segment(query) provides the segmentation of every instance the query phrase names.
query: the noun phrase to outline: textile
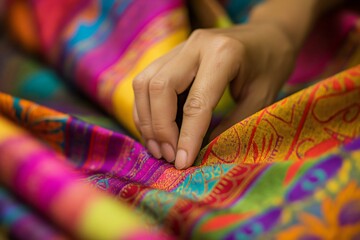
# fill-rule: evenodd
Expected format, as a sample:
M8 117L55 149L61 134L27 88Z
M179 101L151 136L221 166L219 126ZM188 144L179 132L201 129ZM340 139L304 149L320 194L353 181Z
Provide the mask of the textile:
M328 25L321 21L307 40L299 57L296 69L279 96L281 100L236 124L213 140L201 150L194 166L186 170L177 170L171 163L153 158L136 138L138 134L133 126L131 112L133 97L131 85L132 78L149 63L169 50L188 36L190 29L184 2L177 0L132 1L68 0L61 1L35 0L8 2L7 25L12 36L27 54L20 53L5 39L0 44L0 147L0 231L18 239L170 239L174 238L191 239L360 239L360 101L360 40L359 21L355 11L342 10L324 18ZM214 13L214 25L225 27L233 21L245 21L252 5L259 1L233 1L221 1L225 8ZM231 104L226 95L215 114L223 115ZM21 16L29 20L24 22L13 16ZM220 9L220 3L209 1ZM224 9L228 9L230 16L226 17ZM113 117L119 121L121 126L113 121Z

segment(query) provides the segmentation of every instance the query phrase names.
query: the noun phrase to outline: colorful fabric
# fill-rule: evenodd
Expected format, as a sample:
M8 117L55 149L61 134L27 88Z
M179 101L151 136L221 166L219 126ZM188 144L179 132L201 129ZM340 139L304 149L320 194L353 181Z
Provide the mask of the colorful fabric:
M79 175L74 172L73 167L59 155L35 141L26 133L16 127L2 116L0 122L3 128L0 148L2 152L0 164L1 182L13 189L22 197L40 212L46 214L51 214L52 219L59 227L84 239L113 239L132 238L137 239L143 236L161 238L154 233L154 237L144 229L145 224L134 216L130 209L84 184ZM55 120L41 123L34 121L34 127L40 130L42 124L48 125L47 130L50 134L42 133L50 138L55 138L53 144L56 150L58 135L63 135L62 131L55 131L66 124L66 116L59 115L51 117ZM26 110L26 102L22 102L7 96L2 96L2 104L6 104L6 100L14 101L15 106L19 104L17 113L27 115L27 110L31 111L32 106ZM46 113L46 110L39 109L38 113ZM23 110L21 105L25 105ZM31 117L27 116L31 122Z
M68 239L68 238L48 223L40 218L24 205L23 205L7 192L7 190L3 188L0 188L0 204L1 222L8 231L9 238L18 239Z
M279 99L303 86L343 69L347 70L326 79L281 100L238 123L216 138L200 151L195 166L185 170L177 170L171 163L153 158L144 147L112 120L112 115L136 137L131 115L133 97L131 89L132 78L150 62L186 38L190 31L184 2L176 0L132 1L62 0L9 1L6 19L10 34L31 54L44 57L50 66L16 51L6 39L0 43L0 150L0 231L18 239L193 239L360 239L360 64L359 22L355 11L344 10L324 19L335 28L319 26L308 40L299 58L297 67ZM257 1L222 1L234 14L230 12L232 19L246 20L247 13ZM212 13L217 18L213 25L226 26L231 23L223 10ZM219 107L218 113L226 112L227 97ZM333 41L323 41L330 33ZM204 1L212 4L221 7L217 2ZM235 6L243 6L237 12ZM106 113L92 103L98 104Z

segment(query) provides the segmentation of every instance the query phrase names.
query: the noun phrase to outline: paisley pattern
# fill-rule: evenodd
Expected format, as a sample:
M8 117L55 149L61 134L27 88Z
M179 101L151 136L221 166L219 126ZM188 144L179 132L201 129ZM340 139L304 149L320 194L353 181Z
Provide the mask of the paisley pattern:
M150 62L165 53L188 36L190 31L184 2L177 0L109 0L63 0L18 0L7 3L9 33L27 51L46 59L47 65L20 52L4 39L0 43L0 212L0 233L18 239L298 239L358 239L360 235L360 64L358 17L353 11L343 10L326 19L331 26L323 27L321 22L307 41L299 58L296 69L279 97L279 101L238 123L217 137L201 150L194 166L182 172L166 161L155 159L136 139L137 135L130 116L133 99L130 80ZM228 10L231 18L214 14L218 26L229 26L231 19L236 22L244 22L252 6L260 1L232 1L203 1ZM331 33L332 40L318 44ZM286 97L290 93L315 82L310 86ZM31 17L27 22L13 16ZM319 59L309 62L314 53ZM216 113L224 113L228 109L219 109Z
M293 159L286 159L287 151L281 155L275 151L278 146L290 150L295 138L291 135L284 135L281 144L270 145L268 152L277 153L276 160L260 158L257 162L252 158L242 159L247 150L234 156L231 151L219 151L230 146L234 151L243 145L231 143L238 141L249 143L253 137L243 130L246 123L250 132L255 132L260 123L259 118L266 113L275 117L276 109L284 111L283 118L288 117L287 111L294 111L293 119L303 118L303 111L295 111L291 108L281 108L283 100L246 119L225 132L204 148L199 156L200 164L183 171L177 170L169 163L154 158L136 141L122 134L86 123L70 116L0 93L1 113L15 122L2 119L2 127L2 136L0 145L3 156L0 169L3 183L40 210L56 220L58 216L49 209L61 194L61 189L73 184L87 184L81 186L82 191L92 191L88 184L119 199L113 207L127 203L137 208L140 214L146 216L146 223L152 226L159 225L178 236L185 238L192 237L244 239L260 236L284 237L285 232L290 235L308 234L310 230L320 236L312 223L311 227L305 219L310 218L317 222L331 221L333 214L338 218L338 224L347 228L337 227L333 234L339 234L344 231L351 236L357 235L360 218L355 210L358 206L356 191L360 191L359 178L360 165L358 159L360 147L358 124L360 116L356 115L357 119L351 119L352 127L347 127L347 120L333 125L332 132L340 132L348 138L338 138L336 144L325 145L312 155L298 155ZM299 109L306 109L310 102L315 105L310 109L316 109L316 103L327 96L334 96L333 90L343 96L346 92L360 91L360 65L326 80L287 98L287 104L296 103ZM343 118L343 110L336 111L333 109L347 109L358 104L359 98L349 98L345 101L329 101L331 110L320 115L322 119L330 119L335 111ZM324 137L325 141L329 139L327 126L323 124L313 128L307 128L301 124L301 135L308 136L311 132ZM37 124L57 123L60 118L65 125L61 135L46 125L41 131ZM33 138L13 125L14 123L24 127L44 142L49 144L51 148L39 145ZM260 134L263 144L273 137L273 131L265 131ZM343 85L345 81L352 81L352 88L333 89L335 82ZM24 118L34 107L38 109L39 116L35 118ZM337 213L321 215L327 209L338 208ZM61 199L65 207L75 196L68 196L69 199ZM47 180L46 176L50 177L58 176L56 182ZM272 156L259 148L263 156ZM66 160L57 155L64 155L71 165L67 165ZM18 161L13 162L5 161L9 157ZM45 173L38 165L44 164ZM63 229L64 222L58 222ZM315 91L320 91L312 97ZM255 123L252 129L250 123Z

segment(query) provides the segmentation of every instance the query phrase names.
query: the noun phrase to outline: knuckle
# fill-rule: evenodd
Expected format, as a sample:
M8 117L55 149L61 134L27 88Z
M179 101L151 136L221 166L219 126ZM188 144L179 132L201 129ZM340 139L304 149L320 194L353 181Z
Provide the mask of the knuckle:
M152 128L154 132L155 135L159 138L159 137L163 137L166 136L166 132L167 132L169 128L164 124L160 122L154 122Z
M212 42L212 43L214 51L219 52L217 53L229 52L229 51L233 52L234 50L234 48L238 48L240 46L239 41L227 36L220 35L215 37L214 38Z
M135 77L132 83L133 89L136 92L140 92L147 88L148 82L148 76L147 78L146 74L139 74L139 75Z
M138 121L140 122L139 123L142 128L151 128L151 121L143 119Z
M206 35L208 31L204 29L197 29L193 31L190 37L190 39L198 39L204 37L204 35Z
M183 143L187 143L194 142L196 146L196 143L200 143L202 142L204 137L205 137L206 132L200 132L189 129L183 129L181 132L179 143L180 144ZM181 140L181 143L180 142Z
M142 133L145 137L150 137L152 134L152 128L150 122L146 121L139 121L139 127Z
M181 133L181 136L180 137L182 142L189 142L194 141L194 133L188 130L183 129Z
M206 111L207 109L205 98L200 94L198 93L196 94L194 94L188 98L183 108L183 112L184 116L188 117L192 117L200 115Z
M150 80L149 87L150 94L155 94L153 95L161 93L165 90L166 86L166 82L161 80L157 80L159 79L151 81Z

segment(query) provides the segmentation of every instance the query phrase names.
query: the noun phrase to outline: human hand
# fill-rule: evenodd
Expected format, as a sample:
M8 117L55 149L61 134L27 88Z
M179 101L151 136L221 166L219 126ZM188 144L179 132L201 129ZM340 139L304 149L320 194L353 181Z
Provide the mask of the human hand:
M295 57L295 50L289 38L283 30L274 24L247 24L225 29L196 30L188 40L151 64L133 80L133 86L135 97L134 117L136 125L143 137L149 151L157 158L163 157L170 162L175 161L176 168L183 169L192 165L199 151L210 122L213 111L230 82L230 92L237 104L234 110L214 131L213 135L218 134L239 121L272 103L281 87L293 68ZM180 131L175 121L176 117L178 96L186 90L190 90L183 108L183 119Z

